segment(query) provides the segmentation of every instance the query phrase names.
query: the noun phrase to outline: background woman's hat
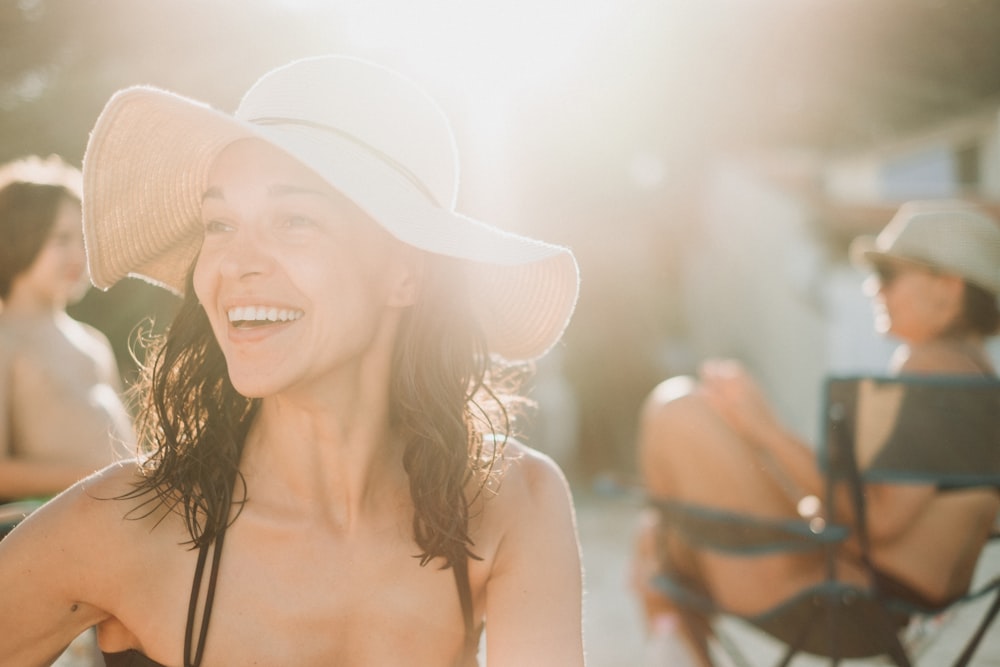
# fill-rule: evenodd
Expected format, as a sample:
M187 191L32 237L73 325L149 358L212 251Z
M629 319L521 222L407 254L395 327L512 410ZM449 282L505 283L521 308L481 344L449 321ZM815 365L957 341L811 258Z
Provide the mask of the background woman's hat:
M979 286L994 294L1000 294L1000 224L984 211L967 202L959 200L927 200L904 203L884 229L876 236L862 236L853 241L850 250L851 259L860 266L870 266L882 258L898 258L916 262L960 276L968 282Z
M92 281L103 290L130 274L180 293L201 244L200 206L209 168L220 151L238 138L260 138L290 154L348 197L397 239L423 250L467 261L470 289L492 352L513 360L540 357L559 339L575 306L579 280L575 259L568 249L507 232L455 212L459 177L457 153L449 122L437 104L413 82L384 67L350 57L326 56L296 61L267 73L247 91L234 115L223 114L199 102L145 85L120 91L111 98L92 131L84 161L84 230Z

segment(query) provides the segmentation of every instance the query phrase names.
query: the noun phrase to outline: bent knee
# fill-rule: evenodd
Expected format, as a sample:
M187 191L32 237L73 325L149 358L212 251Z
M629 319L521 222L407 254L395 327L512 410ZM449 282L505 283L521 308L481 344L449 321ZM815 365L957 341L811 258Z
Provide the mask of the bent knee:
M704 440L711 437L718 430L719 418L701 394L697 392L697 381L689 376L678 376L660 383L649 395L643 406L640 422L638 452L640 464L646 473L655 473L656 469L664 472L673 467L671 461L683 453L684 458L689 458L691 449L698 450L704 445Z
M659 383L651 392L647 400L647 404L660 405L665 405L688 396L694 395L697 388L697 379L690 375L680 375L671 377Z
M690 376L676 376L662 382L654 388L645 401L642 412L642 427L644 431L665 436L674 430L684 430L716 418L714 411L702 395L697 391L698 385L697 380Z

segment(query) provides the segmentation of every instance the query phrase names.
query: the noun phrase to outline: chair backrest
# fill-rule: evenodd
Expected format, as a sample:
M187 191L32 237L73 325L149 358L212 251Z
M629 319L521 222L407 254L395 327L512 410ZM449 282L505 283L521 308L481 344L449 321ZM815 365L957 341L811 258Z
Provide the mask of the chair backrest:
M910 376L890 377L851 376L827 378L824 387L825 411L818 461L827 476L827 505L832 512L834 487L839 483L846 483L851 491L855 514L855 531L861 547L861 558L871 567L866 522L864 483L869 482L933 484L941 488L1000 487L1000 379L969 376ZM997 597L953 665L966 666L1000 607L999 577L966 594L965 599L993 593ZM893 658L900 665L910 664L900 645L896 645Z
M891 377L829 377L825 384L825 415L818 460L833 477L851 474L844 467L854 462L863 480L940 484L951 487L1000 486L1000 380L970 376L913 376Z

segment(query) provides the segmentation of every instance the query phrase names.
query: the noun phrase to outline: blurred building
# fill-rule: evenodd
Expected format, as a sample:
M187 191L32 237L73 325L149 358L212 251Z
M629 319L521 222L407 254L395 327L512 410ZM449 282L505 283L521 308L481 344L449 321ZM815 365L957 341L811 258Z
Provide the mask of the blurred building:
M807 154L763 153L722 158L708 170L701 202L702 221L694 250L682 257L681 301L692 359L731 355L747 364L764 386L787 423L804 436L815 440L822 377L829 373L884 372L893 344L874 333L870 305L861 288L865 275L849 263L846 250L854 235L879 232L902 201L919 198L960 197L972 199L998 213L1000 198L1000 106L992 105L978 112L960 115L915 133L834 158L816 159Z

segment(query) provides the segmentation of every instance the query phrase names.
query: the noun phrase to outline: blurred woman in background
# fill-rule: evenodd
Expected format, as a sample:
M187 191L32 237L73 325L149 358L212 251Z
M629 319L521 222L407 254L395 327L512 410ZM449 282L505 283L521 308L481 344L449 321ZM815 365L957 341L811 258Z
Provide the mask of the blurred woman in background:
M814 500L823 496L824 481L813 450L780 423L760 389L738 361L716 360L703 364L698 380L674 377L658 386L647 400L641 417L640 458L645 487L650 496L769 519L783 519L824 514ZM926 374L996 376L985 342L1000 330L1000 227L982 211L963 202L933 201L906 203L876 238L858 238L852 246L853 259L873 272L865 287L873 301L877 331L901 340L888 369L893 375ZM882 589L933 609L967 592L977 559L1000 507L1000 495L990 490L944 490L931 485L866 485L872 555ZM765 610L826 578L823 553L770 553L747 558L697 548L651 512L642 521L634 564L634 584L643 605L650 630L679 628L694 661L708 666L709 619L689 613L679 614L673 603L650 585L652 575L662 568L709 594L719 606L747 616ZM838 555L838 580L865 584L868 577L850 543ZM847 498L836 514L851 516Z
M51 497L123 455L134 444L130 418L121 401L119 372L109 342L99 330L71 318L64 309L81 298L89 286L81 221L81 173L54 155L46 159L30 157L0 166L0 386L0 502ZM7 517L12 520L21 515L21 510Z

